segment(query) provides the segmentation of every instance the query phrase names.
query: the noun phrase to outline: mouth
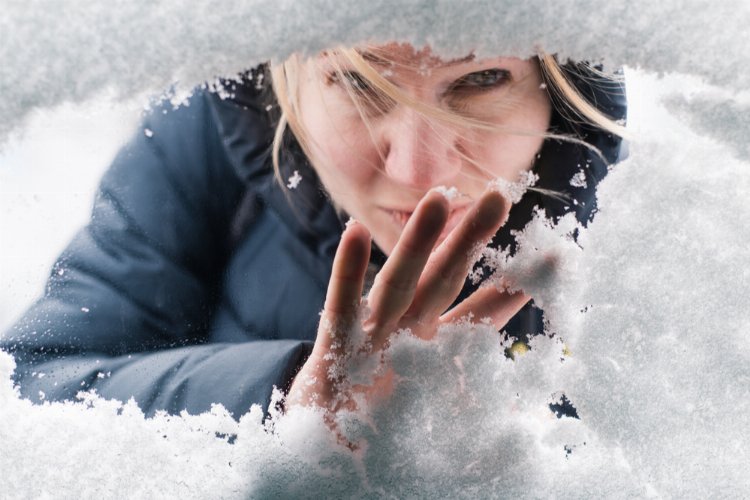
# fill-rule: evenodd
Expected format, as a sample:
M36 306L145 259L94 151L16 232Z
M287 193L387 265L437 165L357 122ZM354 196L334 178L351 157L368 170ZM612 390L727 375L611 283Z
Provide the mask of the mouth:
M460 222L469 208L469 204L451 208L447 221L438 239L437 244L441 243ZM401 232L403 230L413 214L413 211L391 210L386 210L398 227Z

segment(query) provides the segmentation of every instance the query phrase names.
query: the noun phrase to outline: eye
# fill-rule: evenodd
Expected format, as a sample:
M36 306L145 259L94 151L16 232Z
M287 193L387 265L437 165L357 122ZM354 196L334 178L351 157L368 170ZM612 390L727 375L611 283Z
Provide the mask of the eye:
M465 92L479 92L499 87L511 81L511 74L509 70L498 68L492 68L484 70L470 73L461 77L452 84L449 91L458 93Z

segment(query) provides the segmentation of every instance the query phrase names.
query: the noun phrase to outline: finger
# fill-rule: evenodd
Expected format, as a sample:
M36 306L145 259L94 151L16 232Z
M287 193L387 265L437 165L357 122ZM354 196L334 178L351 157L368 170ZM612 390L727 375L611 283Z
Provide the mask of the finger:
M421 274L434 246L442 231L449 213L448 203L444 195L432 190L421 200L407 224L393 251L377 276L368 297L368 304L371 309L371 315L365 323L365 328L372 331L383 330L387 336L389 326L396 325L403 314L410 306Z
M345 229L335 256L326 296L324 307L314 349L316 351L328 351L337 332L348 328L356 318L362 292L366 271L370 256L371 241L369 232L362 224L355 222Z
M436 317L445 311L455 299L464 284L467 274L477 257L477 245L484 246L504 222L507 216L509 205L500 193L491 190L484 193L464 217L460 224L451 232L443 243L439 246L430 259L420 281L411 307L406 314L407 322L420 323L426 318Z
M532 298L521 291L513 293L501 291L492 285L478 290L465 300L440 317L440 323L455 322L467 317L472 317L477 321L489 318L496 329L502 329L512 317Z

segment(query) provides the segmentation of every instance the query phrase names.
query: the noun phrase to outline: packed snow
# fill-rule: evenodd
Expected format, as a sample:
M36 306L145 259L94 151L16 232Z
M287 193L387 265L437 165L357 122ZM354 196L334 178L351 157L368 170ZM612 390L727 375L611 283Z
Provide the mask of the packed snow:
M239 73L250 65L271 58L279 60L298 50L312 54L336 45L354 45L363 41L382 42L398 39L422 46L429 43L439 54L464 55L469 49L481 54L531 55L537 46L575 60L605 58L610 64L639 67L656 72L676 72L697 75L717 84L737 90L750 88L749 55L743 48L750 46L750 9L745 0L616 1L574 0L563 3L549 0L480 0L468 2L449 0L376 0L343 2L283 0L231 0L217 5L177 0L156 2L141 0L60 2L56 0L3 1L0 25L0 143L23 123L31 110L70 101L79 102L108 88L123 96L159 93L169 87L175 100L199 83Z
M516 257L485 251L485 259L503 275L502 287L525 289L546 312L548 336L534 337L526 354L506 357L509 342L480 320L444 327L431 342L402 333L393 339L386 356L399 381L388 401L337 417L338 428L353 447L342 446L317 411L297 408L264 421L259 407L251 408L237 423L221 406L201 415L145 417L133 402L106 401L88 392L76 402L35 404L20 398L11 381L13 358L0 352L0 491L4 497L142 497L231 498L380 497L741 498L750 494L750 340L747 333L750 315L743 299L750 296L750 167L747 154L748 56L733 49L749 46L750 6L741 1L595 2L352 2L343 7L331 2L231 2L205 9L179 1L62 4L48 0L6 4L0 26L0 139L17 130L34 109L99 97L105 91L129 100L180 82L173 94L219 75L231 75L262 59L283 57L293 50L315 51L337 43L398 38L452 52L475 50L524 55L540 45L550 52L644 68L629 74L630 157L613 168L599 188L599 213L585 230L569 217L554 225L538 216L519 236ZM574 404L579 418L555 418L548 406L564 396ZM24 174L4 172L7 156L0 157L2 182ZM3 216L11 206L2 200Z

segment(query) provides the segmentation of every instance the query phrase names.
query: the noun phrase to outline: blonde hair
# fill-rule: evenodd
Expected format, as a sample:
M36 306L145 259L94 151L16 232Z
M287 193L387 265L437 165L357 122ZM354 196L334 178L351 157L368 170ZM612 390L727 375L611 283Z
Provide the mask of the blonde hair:
M334 52L344 57L361 76L365 83L377 91L376 96L367 96L367 104L383 113L390 105L397 104L408 106L424 116L437 121L470 129L500 131L501 126L454 111L426 104L402 91L372 66L358 50L350 48L339 48ZM280 169L280 157L283 147L283 138L288 127L291 131L308 159L312 158L307 132L301 122L298 86L300 81L303 62L300 55L294 54L285 61L271 67L271 82L281 113L274 135L272 151L272 160L276 176L281 185L285 186ZM587 100L570 81L555 57L540 51L537 56L542 77L553 105L558 102L558 111L571 123L588 124L621 137L628 137L625 127L606 115ZM340 67L335 66L335 74L342 81L365 125L369 128L368 113L356 96L356 92ZM571 135L547 133L542 136L576 143L593 150L598 156L603 157L600 151L580 138ZM587 67L591 74L607 81L617 81L618 75L605 75L591 67ZM527 135L522 130L513 133Z

